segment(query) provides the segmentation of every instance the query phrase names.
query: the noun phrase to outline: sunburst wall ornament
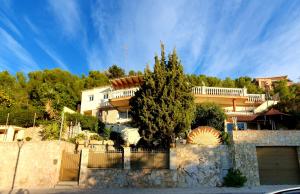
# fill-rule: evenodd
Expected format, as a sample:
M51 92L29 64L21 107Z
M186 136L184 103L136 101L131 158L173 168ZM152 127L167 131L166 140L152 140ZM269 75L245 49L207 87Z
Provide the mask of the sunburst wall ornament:
M187 143L191 144L206 145L219 145L221 141L220 136L220 132L217 130L211 127L207 126L201 126L194 129L188 134L187 139Z

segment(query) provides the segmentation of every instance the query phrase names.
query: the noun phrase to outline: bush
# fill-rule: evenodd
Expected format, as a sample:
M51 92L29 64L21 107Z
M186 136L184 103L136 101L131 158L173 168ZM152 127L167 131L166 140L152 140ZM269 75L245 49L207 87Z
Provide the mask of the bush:
M37 120L40 115L39 112L34 108L30 106L27 107L18 107L4 108L0 108L0 124L5 125L6 123L8 113L9 113L9 117L8 124L10 125L14 125L22 127L31 127L33 126L34 118L35 113L37 113Z
M60 131L60 127L58 123L54 122L50 124L45 127L44 128L41 132L42 138L42 140L55 140L59 139Z
M195 117L194 121L192 123L192 127L193 129L200 126L209 126L221 131L225 130L224 129L224 122L226 118L226 115L224 111L221 107L216 104L212 103L204 103L196 106L196 110Z
M230 145L231 143L230 136L227 132L223 131L222 130L220 137L222 141L223 144Z
M239 169L235 169L231 168L232 169L229 169L228 173L224 179L224 186L231 187L242 187L247 180L247 178L241 173Z
M112 128L104 128L103 133L103 135L106 140L110 139L111 131L112 133Z
M98 141L103 140L103 136L102 138L100 135L95 134L90 136L90 140L97 140Z
M71 121L73 125L78 122L80 122L82 130L87 130L92 131L98 133L99 129L98 128L98 119L96 117L92 116L82 115L78 113L71 114L67 113L66 114L66 120L68 125L71 125Z

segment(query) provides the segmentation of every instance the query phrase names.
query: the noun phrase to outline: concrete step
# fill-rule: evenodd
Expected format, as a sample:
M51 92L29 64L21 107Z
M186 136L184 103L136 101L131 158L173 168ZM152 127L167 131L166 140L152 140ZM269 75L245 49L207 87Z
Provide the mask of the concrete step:
M76 181L59 181L55 186L54 188L57 189L71 189L78 188L78 182Z

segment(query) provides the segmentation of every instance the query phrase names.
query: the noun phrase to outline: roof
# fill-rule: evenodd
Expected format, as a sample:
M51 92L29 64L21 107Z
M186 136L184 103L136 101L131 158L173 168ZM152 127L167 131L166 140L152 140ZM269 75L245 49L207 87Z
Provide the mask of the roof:
M263 114L262 115L270 116L277 115L289 115L284 113L283 113L276 109L273 108L269 110Z
M257 79L286 79L289 77L286 75L282 76L278 76L266 77L254 78Z
M235 115L229 116L229 121L233 122L232 121L232 117L236 117L238 122L242 122L253 121L259 116L255 114L250 114L252 115Z
M129 76L121 78L119 78L111 80L110 81L111 84L114 89L120 89L127 88L136 87L141 85L143 81L143 76L139 75L135 75L137 76Z

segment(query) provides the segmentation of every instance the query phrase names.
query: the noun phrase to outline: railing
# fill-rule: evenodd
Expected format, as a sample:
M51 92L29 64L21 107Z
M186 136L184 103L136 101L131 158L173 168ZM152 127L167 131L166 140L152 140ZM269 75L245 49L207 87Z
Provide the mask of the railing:
M192 88L192 94L197 95L203 95L222 96L242 96L247 97L249 102L261 102L265 101L265 95L263 94L248 94L246 88L232 88L214 87L198 86ZM129 88L131 89L126 89L118 90L111 92L109 96L110 99L134 96L135 92L140 88Z
M133 149L131 150L130 161L130 168L133 169L169 169L169 151L167 150L148 150L142 149L144 150L138 149Z
M250 102L260 102L265 101L265 94L247 94L248 100Z
M129 97L134 96L135 92L139 89L137 86L136 88L124 89L112 91L109 96L110 99L118 98Z
M199 86L197 87L193 87L192 89L192 93L196 95L213 95L230 96L244 96L247 92L247 90L243 88L230 88L212 87Z
M104 152L98 152L90 151L89 156L88 163L88 167L91 168L106 168L104 169L111 168L123 168L123 150L119 149L121 150L108 151Z

